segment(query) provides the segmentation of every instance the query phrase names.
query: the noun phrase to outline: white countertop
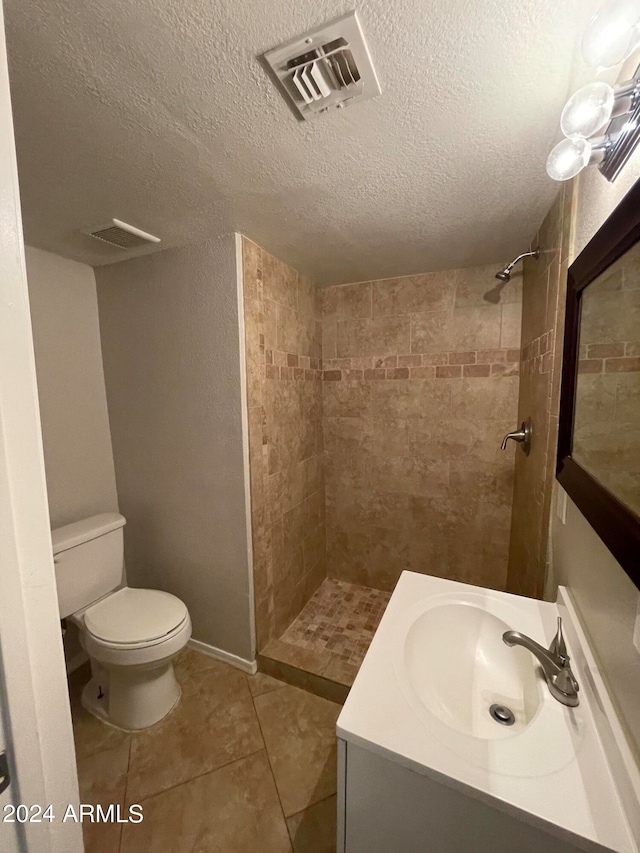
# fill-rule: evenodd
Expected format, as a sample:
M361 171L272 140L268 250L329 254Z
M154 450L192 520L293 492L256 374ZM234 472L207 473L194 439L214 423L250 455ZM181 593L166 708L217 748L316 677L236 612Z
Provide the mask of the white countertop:
M584 638L566 595L562 606L405 571L400 579L337 722L337 736L455 788L592 851L610 850L619 853L638 853L637 835L640 815L629 816L629 804L637 805L638 779L628 755L608 761L611 739L601 737L602 709L612 707L597 696L593 658L582 646ZM528 635L547 647L555 634L557 615L562 614L572 667L581 687L579 708L565 707L551 697L541 674L539 687L543 706L523 735L493 740L472 738L451 729L419 703L408 688L403 672L403 658L408 628L422 609L433 605L433 599L453 596L499 614L509 627ZM629 768L632 781L625 777L626 795L621 797L619 784L615 784L612 766ZM447 637L442 636L443 656L447 648ZM618 740L616 749L625 749Z

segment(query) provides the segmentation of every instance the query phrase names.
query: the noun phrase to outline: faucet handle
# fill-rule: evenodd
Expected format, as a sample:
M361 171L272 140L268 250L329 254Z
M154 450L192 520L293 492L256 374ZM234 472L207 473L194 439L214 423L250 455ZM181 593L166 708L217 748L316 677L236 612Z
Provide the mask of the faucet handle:
M549 648L550 653L558 657L566 665L570 660L563 635L562 622L562 618L558 616L557 625L558 625L556 634Z
M507 446L508 440L513 440L520 444L522 449L527 457L529 454L531 449L532 427L531 419L529 418L522 422L520 429L509 433L504 438L501 445L501 450L506 450Z

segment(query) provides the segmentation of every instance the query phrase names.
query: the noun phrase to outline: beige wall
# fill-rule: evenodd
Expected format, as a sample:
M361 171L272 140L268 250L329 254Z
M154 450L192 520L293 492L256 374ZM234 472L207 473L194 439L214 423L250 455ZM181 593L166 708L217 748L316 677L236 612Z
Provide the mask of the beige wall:
M96 269L104 362L120 507L128 522L125 531L125 555L129 582L135 586L149 586L175 593L187 604L193 623L193 638L246 659L253 658L242 411L242 383L235 237L231 234L211 243L166 251Z
M254 577L257 643L261 650L269 640L282 634L326 576L324 509L324 486L322 456L322 414L320 294L307 280L249 240L243 238L243 274L250 450Z
M497 265L332 287L324 291L323 330L323 393L327 521L327 564L329 576L382 589L392 589L402 570L408 569L498 588L505 586L513 483L513 443L506 452L499 451L502 437L516 426L521 310L520 281L501 287L494 277Z
M566 294L566 279L570 239L573 186L563 185L531 245L540 248L540 257L525 259L523 274L522 345L520 363L520 383L518 409L518 424L530 417L532 424L532 442L529 457L520 451L516 455L513 506L509 552L508 589L512 592L533 597L542 597L548 569L548 544L551 501L555 469L564 321Z
M37 249L26 247L26 260L37 375L51 525L55 527L98 513L118 509L113 459L103 371L95 277L91 267Z
M608 683L637 755L640 760L640 652L633 642L634 626L640 606L640 593L572 502L568 501L566 523L562 523L555 513L552 519L553 537L552 563L553 580L549 585L549 594L553 592L554 583L567 585L573 596L602 667L602 672ZM575 235L572 258L578 254L626 193L640 176L640 148L618 180L611 185L594 169L585 170L578 181Z

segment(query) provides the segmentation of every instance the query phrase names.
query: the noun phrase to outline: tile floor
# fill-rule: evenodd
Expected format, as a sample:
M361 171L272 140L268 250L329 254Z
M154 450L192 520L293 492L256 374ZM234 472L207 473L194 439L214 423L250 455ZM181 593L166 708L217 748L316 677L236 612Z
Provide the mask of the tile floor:
M283 664L346 687L351 686L389 601L391 593L328 578L324 581L294 621L279 639L271 641L261 652L261 657ZM315 690L312 682L308 688Z
M335 725L341 706L262 674L248 676L234 668L187 649L176 662L176 672L183 691L179 707L163 721L144 732L129 734L110 727L85 712L80 703L80 692L89 675L87 666L70 676L70 692L82 803L142 804L145 818L141 824L84 824L86 853L335 853L336 763Z

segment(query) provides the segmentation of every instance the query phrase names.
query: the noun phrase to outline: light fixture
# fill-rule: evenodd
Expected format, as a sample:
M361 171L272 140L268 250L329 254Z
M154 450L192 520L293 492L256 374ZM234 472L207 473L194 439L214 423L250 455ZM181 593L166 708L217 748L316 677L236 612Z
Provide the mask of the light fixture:
M640 0L609 0L590 21L582 41L582 53L586 63L598 71L614 67L625 61L640 45Z
M601 139L595 142L579 137L574 138L565 138L554 147L548 157L546 166L548 175L555 180L560 181L568 180L574 177L588 165L601 162L606 154L608 146L606 139Z
M595 82L582 88L571 97L564 108L561 117L561 130L568 139L579 138L587 139L592 136L610 121L615 103L615 95L613 87L603 82Z
M576 176L582 169L588 165L591 155L591 145L586 139L569 139L565 138L554 147L548 157L546 166L549 176L558 181L568 180Z
M561 128L565 138L554 147L548 157L546 166L548 175L555 180L564 181L574 177L588 165L597 165L602 174L611 182L615 179L640 141L640 65L631 80L615 89L608 83L597 81L583 87L572 96L564 107L561 118ZM588 63L599 68L612 67L624 61L640 46L640 0L611 0L592 19L583 38L583 55Z

